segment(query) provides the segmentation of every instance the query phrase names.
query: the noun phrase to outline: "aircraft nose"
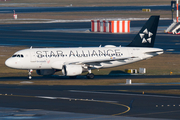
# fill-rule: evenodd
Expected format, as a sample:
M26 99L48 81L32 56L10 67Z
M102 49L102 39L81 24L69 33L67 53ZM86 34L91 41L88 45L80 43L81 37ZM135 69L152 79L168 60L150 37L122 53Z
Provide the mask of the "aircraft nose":
M13 63L11 59L10 58L5 61L5 65L8 67L13 67Z

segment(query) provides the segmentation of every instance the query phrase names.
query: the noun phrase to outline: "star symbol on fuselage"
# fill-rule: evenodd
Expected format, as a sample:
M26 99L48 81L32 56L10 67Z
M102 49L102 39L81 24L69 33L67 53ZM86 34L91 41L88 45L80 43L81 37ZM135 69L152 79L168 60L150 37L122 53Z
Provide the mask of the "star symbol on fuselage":
M151 36L154 34L152 33L151 32L147 30L147 28L142 32L144 33L139 33L141 40L142 38L142 43L151 43Z

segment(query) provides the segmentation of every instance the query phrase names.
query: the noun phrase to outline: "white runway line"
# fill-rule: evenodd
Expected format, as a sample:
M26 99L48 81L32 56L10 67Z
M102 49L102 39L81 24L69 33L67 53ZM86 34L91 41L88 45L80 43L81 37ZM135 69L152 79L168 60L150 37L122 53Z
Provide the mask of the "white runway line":
M170 96L156 95L150 95L142 94L138 94L124 93L118 93L104 92L100 92L86 91L73 90L69 90L70 92L74 92L87 93L101 94L107 94L120 95L134 96L148 97L155 97L159 98L157 97L162 98L171 98L180 99L180 97L176 96Z
M57 97L43 96L34 96L38 98L51 99L56 99L69 100L82 101L86 101L99 102L99 101L111 103L118 103L118 101L114 101L100 100L88 99L76 98L62 97Z

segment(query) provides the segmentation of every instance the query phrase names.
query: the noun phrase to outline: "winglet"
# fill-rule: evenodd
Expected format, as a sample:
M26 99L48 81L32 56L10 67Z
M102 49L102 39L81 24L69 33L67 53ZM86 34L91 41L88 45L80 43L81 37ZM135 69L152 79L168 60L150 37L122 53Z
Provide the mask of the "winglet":
M139 32L132 41L129 45L126 46L130 47L153 47L154 45L156 34L159 21L159 17L161 16L151 16L148 21L147 21Z

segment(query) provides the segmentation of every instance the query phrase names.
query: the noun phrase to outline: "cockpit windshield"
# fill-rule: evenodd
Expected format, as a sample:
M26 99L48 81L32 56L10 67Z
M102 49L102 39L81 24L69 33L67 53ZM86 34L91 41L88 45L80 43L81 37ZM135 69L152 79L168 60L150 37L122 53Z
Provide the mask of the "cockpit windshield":
M16 57L23 58L25 56L22 54L15 54L11 57Z

